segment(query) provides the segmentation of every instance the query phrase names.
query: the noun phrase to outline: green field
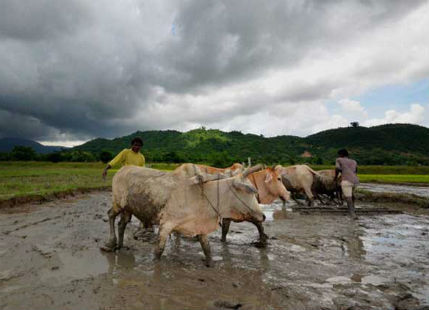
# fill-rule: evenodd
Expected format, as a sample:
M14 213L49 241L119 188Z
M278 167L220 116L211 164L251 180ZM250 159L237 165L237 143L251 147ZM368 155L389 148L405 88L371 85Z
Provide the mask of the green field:
M101 175L105 165L100 163L59 163L55 164L46 162L0 162L0 200L5 200L14 197L33 195L38 195L42 196L60 192L82 189L101 188L106 187L111 185L111 179L114 172L110 172L106 181L103 181Z
M395 183L399 184L404 183L425 183L429 184L429 175L412 175L406 174L402 175L386 174L358 174L359 178L361 182L365 182L372 183L370 182L381 183Z
M68 192L83 189L90 189L107 188L111 186L111 179L115 172L113 169L109 170L107 180L103 181L101 175L105 165L101 163L61 163L39 162L0 162L0 200L7 200L11 198L31 196L45 196L57 193ZM359 169L359 177L362 182L405 183L424 183L429 184L429 167L375 166L361 166ZM148 165L153 168L164 170L173 170L178 164L166 164L160 163ZM331 166L311 166L316 170L334 168Z

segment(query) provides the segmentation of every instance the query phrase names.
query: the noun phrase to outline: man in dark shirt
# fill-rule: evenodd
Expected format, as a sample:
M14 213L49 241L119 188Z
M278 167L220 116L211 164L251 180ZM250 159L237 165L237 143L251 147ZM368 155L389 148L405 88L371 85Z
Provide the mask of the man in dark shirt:
M355 220L357 218L354 205L355 197L354 192L356 187L359 183L359 180L357 176L357 164L355 160L348 158L348 152L345 148L338 151L339 156L336 160L335 179L336 180L340 172L342 179L341 186L343 194L346 200L350 216Z

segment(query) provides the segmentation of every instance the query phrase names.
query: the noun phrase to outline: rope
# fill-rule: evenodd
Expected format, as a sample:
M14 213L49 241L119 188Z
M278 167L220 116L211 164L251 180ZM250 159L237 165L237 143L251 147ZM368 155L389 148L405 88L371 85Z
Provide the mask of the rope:
M201 193L204 198L206 199L210 206L215 212L218 216L219 220L220 219L222 218L218 210L219 210L219 194L220 196L219 189L219 180L215 180L217 181L217 208L215 208L205 193L202 181L199 184L201 189ZM193 165L195 175L199 175L196 173L198 173L196 168L194 164ZM218 177L219 179L219 175L218 173Z
M239 201L252 212L254 212L254 210L250 207L236 194L235 189L234 191L231 185L233 183L228 183L230 190Z
M220 195L219 180L219 172L217 175L218 179L216 180L217 184L217 205L216 203L217 208L214 207L214 206L206 195L204 191L203 184L202 182L198 183L200 184L201 192L203 196L207 201L212 209L215 211L218 216L219 219L223 219L222 218L218 210L219 210ZM227 182L228 185L230 190L233 194L252 214L254 211L250 206L239 197L231 185L233 183L231 182ZM194 164L193 165L194 171L197 176L197 170Z
M258 203L260 203L259 190L258 185L257 187L257 183L255 178L254 173L251 173L250 175L253 179L255 186L256 190L257 188L258 193L256 195Z

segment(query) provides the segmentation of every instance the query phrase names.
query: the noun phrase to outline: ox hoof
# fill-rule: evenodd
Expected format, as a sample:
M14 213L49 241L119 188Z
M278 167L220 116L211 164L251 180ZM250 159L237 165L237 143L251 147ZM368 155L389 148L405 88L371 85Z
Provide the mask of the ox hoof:
M113 248L106 246L101 246L100 249L101 250L105 252L114 252L115 250L115 248Z
M111 252L115 251L115 250L117 246L117 242L114 238L113 240L110 240L103 245L105 246L100 247L100 249L106 252Z
M213 267L213 261L210 259L211 260L203 259L204 263L205 261L205 266L211 268L209 267Z

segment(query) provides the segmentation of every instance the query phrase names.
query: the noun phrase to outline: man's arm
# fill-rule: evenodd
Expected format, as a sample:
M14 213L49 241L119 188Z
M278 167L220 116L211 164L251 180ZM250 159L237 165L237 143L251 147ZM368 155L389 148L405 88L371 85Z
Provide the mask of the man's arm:
M109 170L112 166L109 164L108 163L104 170L102 174L102 177L105 182L107 174L108 168Z
M342 170L341 169L341 165L339 161L338 162L338 158L336 161L335 174L334 180L335 180L338 178L339 172L340 174Z
M123 150L114 158L108 163L103 172L102 175L103 180L105 180L107 175L107 171L114 166L118 164L123 161L124 153L125 155L125 150Z

